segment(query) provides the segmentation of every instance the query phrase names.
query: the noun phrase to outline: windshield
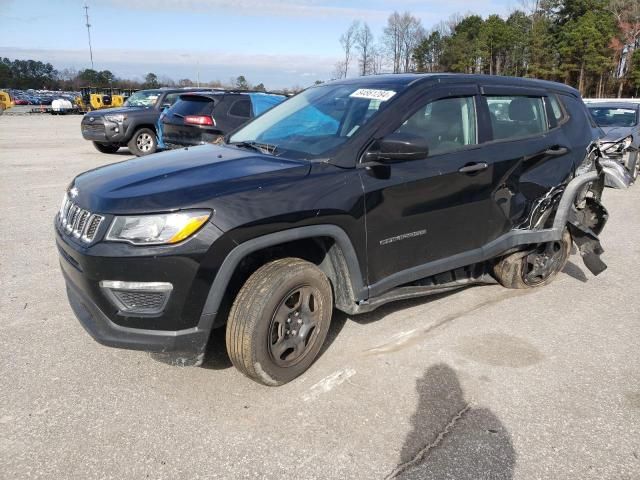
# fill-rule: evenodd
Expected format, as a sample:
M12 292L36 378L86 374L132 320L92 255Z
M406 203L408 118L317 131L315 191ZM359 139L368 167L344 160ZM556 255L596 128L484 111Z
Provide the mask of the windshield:
M589 107L591 114L599 127L630 127L634 126L638 123L637 110L632 108L609 107L603 106L596 107Z
M309 158L320 156L344 143L356 135L359 130L387 105L398 89L381 88L370 89L355 85L327 85L309 89L278 105L248 124L230 137L229 144L254 143L263 145L270 151L278 155L284 153L294 158Z
M157 101L160 96L160 92L156 91L145 91L140 91L136 92L129 97L123 105L130 107L134 106L153 107Z

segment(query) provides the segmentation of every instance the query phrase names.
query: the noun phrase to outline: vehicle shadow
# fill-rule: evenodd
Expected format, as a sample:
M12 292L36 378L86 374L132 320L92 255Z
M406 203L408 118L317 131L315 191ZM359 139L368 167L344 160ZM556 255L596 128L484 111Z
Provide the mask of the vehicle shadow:
M424 304L439 299L444 298L461 290L461 289L411 299L396 301L382 306L372 312L356 315L348 315L338 310L334 310L333 315L327 336L318 356L319 359L331 346L343 329L348 319L360 324L364 325L378 321L395 312L403 309ZM219 370L233 367L226 350L225 335L225 326L213 329L205 354L205 358L201 367L208 369Z
M225 330L226 326L227 325L213 329L205 352L205 357L201 367L207 369L220 370L229 368L233 366L226 349Z
M497 417L490 409L477 407L466 398L455 371L446 364L437 364L427 369L422 377L416 381L418 404L411 418L412 429L406 436L400 455L398 465L387 478L397 478L405 480L418 479L422 480L452 478L459 480L475 480L480 479L507 480L513 478L516 456L509 432Z
M562 272L579 281L583 283L587 283L588 279L582 268L569 260L562 271Z

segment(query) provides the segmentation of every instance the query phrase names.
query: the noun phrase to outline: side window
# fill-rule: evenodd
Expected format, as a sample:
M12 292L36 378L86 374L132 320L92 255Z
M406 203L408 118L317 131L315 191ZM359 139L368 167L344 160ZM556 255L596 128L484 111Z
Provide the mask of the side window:
M561 123L564 117L562 109L556 96L551 93L548 97L551 108L555 119L557 124Z
M429 146L430 155L441 154L458 150L467 145L477 144L475 103L473 97L456 97L438 100L427 103L401 125L397 132L402 133L410 133L425 138Z
M167 104L172 105L174 104L182 93L172 93L166 95L163 101L163 105Z
M499 140L517 138L542 134L548 130L548 126L545 114L545 110L543 101L541 97L516 96L486 96L486 98L490 114L494 140Z
M251 103L249 99L242 99L234 102L231 106L228 113L229 115L238 117L251 118Z

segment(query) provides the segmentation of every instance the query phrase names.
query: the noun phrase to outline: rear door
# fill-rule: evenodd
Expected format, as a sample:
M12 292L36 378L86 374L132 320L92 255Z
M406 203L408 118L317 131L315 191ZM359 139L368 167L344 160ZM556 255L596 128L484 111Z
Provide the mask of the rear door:
M561 184L572 172L573 165L577 157L584 157L586 146L579 151L572 147L573 143L564 133L569 119L554 94L542 89L494 85L481 85L480 107L487 119L488 135L491 140L484 147L487 156L491 157L494 168L495 189L492 201L492 217L496 219L496 227L488 239L492 240L514 228L523 225L533 205L553 188Z

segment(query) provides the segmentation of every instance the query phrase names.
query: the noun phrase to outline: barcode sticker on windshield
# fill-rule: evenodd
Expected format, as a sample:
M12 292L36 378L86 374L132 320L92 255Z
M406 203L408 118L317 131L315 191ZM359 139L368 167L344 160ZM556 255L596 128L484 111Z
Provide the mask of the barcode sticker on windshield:
M371 99L374 100L386 101L392 98L396 93L395 91L386 90L370 89L359 89L350 94L350 97L355 98Z

